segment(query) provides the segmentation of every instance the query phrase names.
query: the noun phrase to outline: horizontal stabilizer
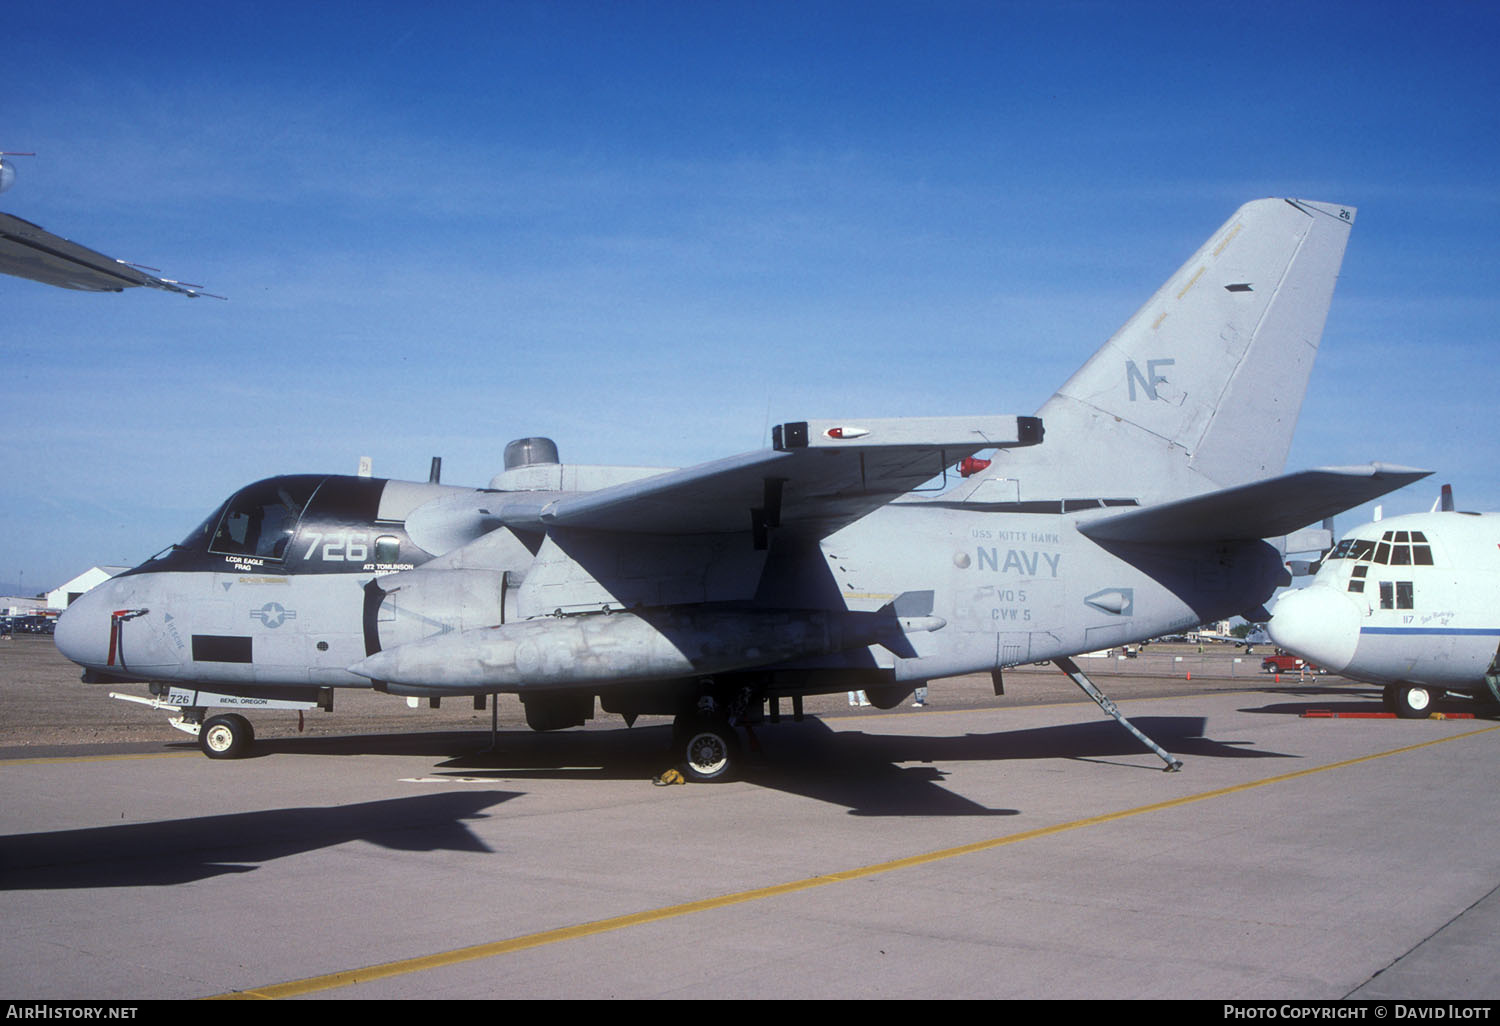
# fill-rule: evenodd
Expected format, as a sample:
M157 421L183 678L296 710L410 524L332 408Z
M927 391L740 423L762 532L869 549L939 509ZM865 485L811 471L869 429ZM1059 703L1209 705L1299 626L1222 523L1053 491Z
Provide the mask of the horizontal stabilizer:
M1079 532L1099 542L1180 543L1260 539L1288 534L1309 524L1357 506L1428 476L1432 472L1374 462L1367 466L1317 468L1250 483L1079 524Z

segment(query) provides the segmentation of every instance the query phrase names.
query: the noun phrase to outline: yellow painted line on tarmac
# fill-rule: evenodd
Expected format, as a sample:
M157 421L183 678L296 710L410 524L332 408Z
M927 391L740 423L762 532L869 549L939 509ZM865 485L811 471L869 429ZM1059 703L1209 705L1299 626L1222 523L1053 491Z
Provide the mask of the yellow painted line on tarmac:
M1158 812L1221 797L1500 730L1496 725L1359 757L1119 811L1094 816L805 879L610 918L432 954L219 995L211 999L269 1000L303 995L468 962L704 912L910 868L1154 812Z

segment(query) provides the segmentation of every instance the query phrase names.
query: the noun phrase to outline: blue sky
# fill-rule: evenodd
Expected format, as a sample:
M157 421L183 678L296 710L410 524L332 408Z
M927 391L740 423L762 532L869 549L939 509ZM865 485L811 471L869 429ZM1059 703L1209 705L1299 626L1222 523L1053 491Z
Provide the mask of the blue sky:
M368 454L378 475L425 479L430 456L442 455L446 483L486 484L512 437L551 435L568 462L685 465L763 445L767 424L810 417L1030 413L1243 201L1287 194L1360 207L1289 468L1381 460L1433 468L1436 478L1385 500L1387 514L1428 508L1441 481L1453 482L1462 508L1498 509L1495 346L1500 268L1498 6L1490 3L592 3L125 5L62 1L7 9L6 85L0 97L0 149L32 150L0 209L229 297L227 303L140 290L93 296L0 277L7 444L0 453L0 590L49 588L93 563L135 563L184 534L237 486L278 472L349 472Z

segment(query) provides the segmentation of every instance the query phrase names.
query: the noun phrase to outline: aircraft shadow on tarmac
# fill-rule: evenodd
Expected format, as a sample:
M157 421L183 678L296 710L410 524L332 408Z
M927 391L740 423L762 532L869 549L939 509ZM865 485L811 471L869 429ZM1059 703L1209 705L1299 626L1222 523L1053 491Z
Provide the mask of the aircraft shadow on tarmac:
M459 790L338 806L290 808L0 837L0 891L113 887L165 886L253 871L261 863L355 841L364 841L387 849L420 853L439 850L477 852L491 851L463 821L483 818L487 809L517 796L517 792Z
M1009 761L1052 759L1107 762L1126 768L1145 768L1157 773L1163 768L1156 758L1114 722L1102 721L1012 731L954 736L879 735L847 730L836 733L814 720L795 726L805 731L804 737L774 737L765 765L752 763L745 777L752 782L848 807L852 815L1015 815L1017 811L987 809L940 786L946 775L938 766L958 762L991 762L1000 770ZM1222 743L1207 737L1204 717L1133 717L1135 725L1180 758L1280 758L1284 755L1244 748L1246 742Z
M1366 689L1360 685L1356 687L1320 684L1310 680L1306 682L1259 687L1256 692L1288 699L1259 706L1242 708L1237 711L1285 716L1300 716L1312 710L1322 710L1346 712L1382 712L1379 689Z
M943 764L984 761L1000 767L1013 760L1064 759L1117 762L1123 767L1159 770L1161 765L1121 728L1109 720L955 737L837 731L813 716L802 721L757 727L743 763L743 782L846 807L851 815L886 816L1016 815L1015 809L991 809L946 788ZM509 783L521 780L650 780L670 766L668 725L618 729L594 729L554 734L502 731L497 749L487 751L488 734L469 731L311 739L278 739L256 743L261 754L431 756L442 760L431 775ZM1139 717L1133 722L1176 755L1186 758L1280 758L1282 754L1246 748L1247 742L1219 742L1207 737L1204 717Z
M464 789L339 806L290 808L0 837L0 891L105 887L163 886L252 871L265 862L358 840L399 851L491 851L464 823L525 792L497 787L483 790ZM755 731L758 743L745 760L744 782L845 807L852 816L1012 816L1017 809L990 809L945 787L944 763L987 762L1002 770L1007 761L1049 759L1108 762L1123 768L1157 768L1139 757L1149 754L1114 723L1105 721L960 736L885 735L834 729L814 718ZM544 737L527 731L501 733L499 750L482 751L489 735L471 731L263 741L259 748L267 754L377 754L430 756L442 760L433 775L499 783L518 779L647 780L664 770L670 727L664 725L622 730L588 730ZM1134 722L1176 755L1186 758L1289 758L1206 737L1204 717L1138 717Z

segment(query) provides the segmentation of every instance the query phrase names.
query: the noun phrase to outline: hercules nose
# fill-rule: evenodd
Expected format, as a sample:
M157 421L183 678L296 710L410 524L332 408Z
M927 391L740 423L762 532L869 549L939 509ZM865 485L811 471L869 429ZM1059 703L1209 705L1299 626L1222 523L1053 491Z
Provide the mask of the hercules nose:
M1272 617L1268 624L1268 631L1275 644L1334 672L1343 671L1353 660L1359 639L1360 610L1346 595L1326 585L1314 584L1306 588L1284 594L1275 604Z

